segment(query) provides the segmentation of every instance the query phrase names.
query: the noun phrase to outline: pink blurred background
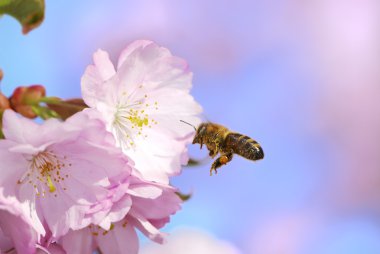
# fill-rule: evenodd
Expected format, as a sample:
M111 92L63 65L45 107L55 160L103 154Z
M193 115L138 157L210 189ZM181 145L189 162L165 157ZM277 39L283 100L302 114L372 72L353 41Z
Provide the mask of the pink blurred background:
M193 196L165 229L168 233L179 227L196 228L232 246L241 253L256 254L323 254L380 253L380 41L379 0L320 0L302 1L296 0L242 1L169 1L95 1L85 0L74 2L46 0L46 20L41 26L26 36L21 35L21 28L15 20L7 16L0 18L0 66L6 74L1 84L2 91L8 95L16 86L38 83L46 85L49 95L58 95L67 98L80 96L80 79L95 50L101 48L110 52L114 60L126 44L136 39L151 39L187 60L194 74L193 96L203 105L205 118L257 139L264 148L266 159L255 163L236 157L229 165L222 168L217 176L209 177L208 171L211 161L199 167L185 168L182 175L173 179L173 184L186 192L193 192ZM199 150L199 146L191 146L190 153L200 159L208 154ZM196 253L215 253L213 247L206 246Z

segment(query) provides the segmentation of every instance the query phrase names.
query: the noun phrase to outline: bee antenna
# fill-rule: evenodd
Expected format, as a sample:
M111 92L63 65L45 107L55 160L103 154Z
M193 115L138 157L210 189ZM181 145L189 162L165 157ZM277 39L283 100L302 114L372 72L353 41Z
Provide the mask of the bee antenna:
M196 132L196 127L193 125L185 121L181 120L180 121L193 127Z

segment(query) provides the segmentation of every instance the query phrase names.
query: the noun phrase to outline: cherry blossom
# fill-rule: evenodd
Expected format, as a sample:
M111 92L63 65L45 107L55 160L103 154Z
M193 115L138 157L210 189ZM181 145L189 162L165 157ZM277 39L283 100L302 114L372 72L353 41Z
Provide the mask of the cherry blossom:
M3 118L3 131L6 139L0 141L0 169L1 173L0 184L4 190L4 196L16 197L20 202L27 204L28 209L27 214L40 234L44 233L43 223L45 222L53 237L58 237L64 234L70 229L80 229L91 223L103 220L102 216L106 214L112 207L112 203L120 199L123 195L115 195L126 190L115 190L114 185L125 189L125 185L119 184L127 181L131 171L128 158L118 149L114 145L113 137L106 132L102 122L90 119L85 113L79 113L64 122L53 119L47 120L42 124L38 124L28 119L19 116L11 110L5 110ZM123 203L126 207L118 211L124 216L129 209L129 203Z
M168 49L159 46L151 41L139 40L130 44L121 52L116 69L110 60L107 52L99 50L93 56L94 64L87 67L81 81L83 99L89 107L101 113L101 118L106 123L108 131L112 132L123 152L135 160L135 166L145 179L168 184L168 177L179 173L182 165L186 163L188 159L186 145L190 143L195 130L179 121L183 120L197 126L200 122L199 115L202 109L189 93L192 83L192 74L189 70L187 63L182 59L172 55Z

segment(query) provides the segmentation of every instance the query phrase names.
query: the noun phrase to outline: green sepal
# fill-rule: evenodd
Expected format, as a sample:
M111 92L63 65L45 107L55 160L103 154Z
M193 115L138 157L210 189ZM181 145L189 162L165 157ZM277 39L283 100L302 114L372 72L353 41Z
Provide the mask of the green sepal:
M175 192L180 199L185 202L186 201L188 201L192 196L192 194L191 193L187 194L184 194L180 192Z
M33 112L39 117L45 120L47 119L54 118L61 118L59 114L53 110L49 108L37 105L32 105Z

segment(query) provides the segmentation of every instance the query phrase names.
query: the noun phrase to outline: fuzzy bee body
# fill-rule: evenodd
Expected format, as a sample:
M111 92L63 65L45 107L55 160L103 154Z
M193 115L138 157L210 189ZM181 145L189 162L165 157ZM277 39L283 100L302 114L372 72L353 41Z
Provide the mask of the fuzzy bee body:
M212 175L212 171L215 171L217 174L217 168L218 168L232 160L233 154L237 154L247 159L252 160L258 160L263 158L264 156L263 150L259 143L247 136L238 133L232 132L225 127L221 125L213 123L208 122L200 124L197 130L192 144L199 143L202 149L203 144L205 144L209 151L209 154L213 159L219 152L220 156L214 162L210 170L210 175Z
M261 147L258 142L254 140L247 136L237 133L229 133L226 138L226 147L230 147L233 152L247 159L252 160L258 160L263 158L264 156L263 151Z

